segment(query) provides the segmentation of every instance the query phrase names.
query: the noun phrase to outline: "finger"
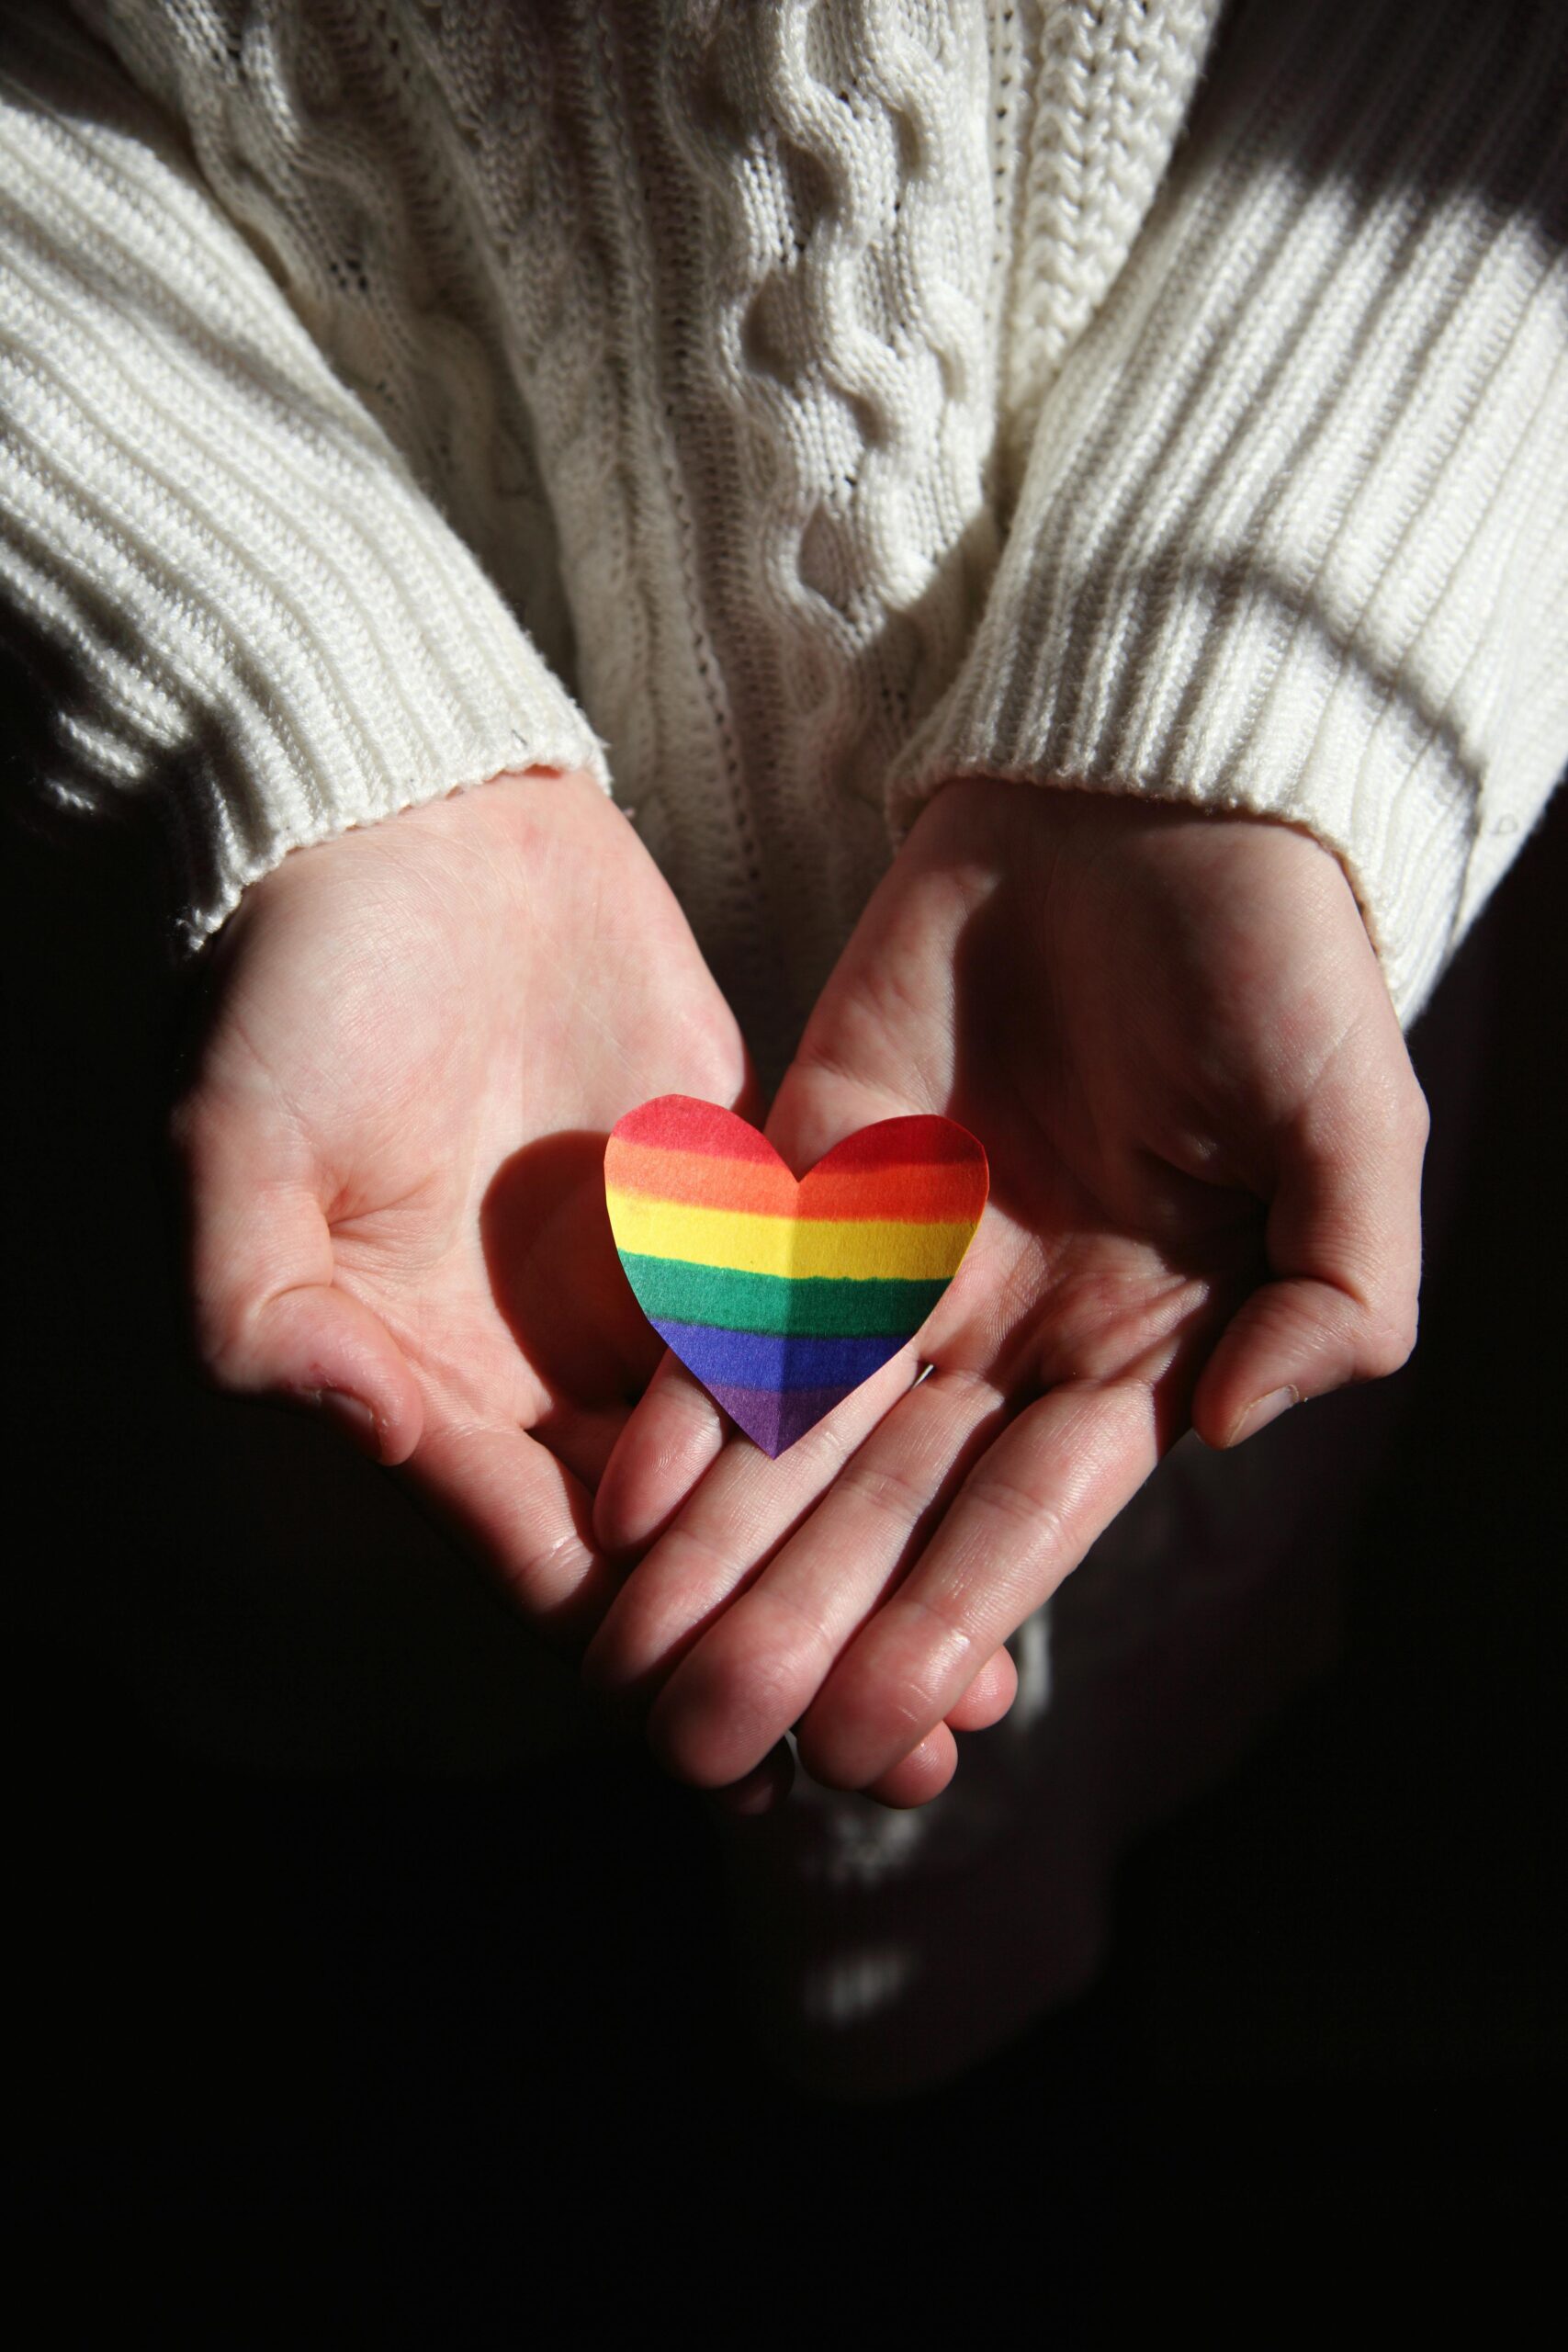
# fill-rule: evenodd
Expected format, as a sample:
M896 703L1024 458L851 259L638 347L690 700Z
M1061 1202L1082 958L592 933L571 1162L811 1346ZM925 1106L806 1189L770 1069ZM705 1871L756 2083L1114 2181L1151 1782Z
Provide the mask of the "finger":
M766 1129L767 1135L796 1174L805 1172L848 1134L874 1115L897 1115L910 1107L902 1095L891 1096L879 1107L868 1105L863 1086L799 1060L785 1076ZM939 1724L914 1751L901 1759L871 1793L893 1808L908 1808L930 1803L949 1784L957 1762L956 1744L948 1726ZM954 1709L953 1728L980 1728L1001 1719L1016 1695L1017 1677L1010 1655L1001 1648L981 1671ZM787 1746L782 1742L737 1787L747 1790ZM922 1428L935 1416L921 1413Z
M1018 1687L1017 1671L1006 1647L996 1652L942 1724L938 1724L918 1747L867 1788L864 1793L892 1809L914 1809L931 1802L946 1791L956 1772L960 1758L953 1732L984 1729L999 1720L1010 1706ZM758 1769L759 1776L766 1771L766 1765Z
M644 1552L663 1532L732 1435L732 1424L673 1352L667 1351L629 1419L596 1487L594 1518L597 1542L613 1556ZM762 1099L749 1051L740 1091L730 1106L738 1116L754 1125L761 1119Z
M276 1396L322 1406L376 1457L391 1464L408 1459L420 1437L423 1406L412 1372L387 1328L369 1307L335 1284L332 1237L321 1204L302 1173L266 1182L267 1141L225 1113L185 1114L177 1136L186 1157L191 1211L191 1277L196 1343L202 1364L218 1385L234 1393Z
M866 1788L864 1793L893 1810L911 1810L931 1803L947 1789L958 1767L957 1745L947 1724L938 1724L917 1747Z
M600 1546L612 1555L639 1553L655 1542L723 1449L732 1427L718 1407L676 1356L667 1351L641 1399L631 1412L606 1463L594 1502L594 1529Z
M649 1736L667 1769L700 1786L728 1783L749 1770L809 1707L840 1652L904 1575L1004 1410L995 1389L970 1374L940 1369L904 1395L840 1469L829 1492L768 1566L671 1668L649 1719ZM952 1694L955 1704L998 1643L969 1659L969 1671ZM905 1745L911 1748L931 1725L925 1724Z
M866 1792L893 1809L907 1809L929 1803L946 1789L955 1772L958 1756L953 1730L986 1728L1005 1713L1017 1690L1017 1676L1009 1652L1000 1650L966 1697L967 1701L983 1679L993 1695L980 1719L959 1726L953 1721L936 1727L911 1755L904 1758ZM753 1771L728 1787L711 1792L710 1801L717 1810L735 1816L757 1816L774 1809L788 1796L795 1778L794 1759L787 1742L780 1742ZM996 1671L999 1662L1008 1671Z
M797 1727L801 1758L811 1774L829 1785L851 1789L873 1786L948 1715L985 1659L1054 1591L1154 1467L1158 1454L1159 1402L1148 1384L1128 1383L1059 1387L1018 1416L983 1455L912 1571L846 1650Z
M594 1495L629 1417L626 1408L619 1407L570 1408L547 1415L532 1425L531 1434L560 1460L590 1495ZM595 1537L596 1548L602 1551L608 1549Z
M1246 1300L1222 1335L1193 1392L1191 1418L1201 1437L1217 1447L1241 1442L1294 1402L1397 1371L1414 1347L1420 1274L1420 1175L1427 1126L1425 1104L1394 1027L1393 1036L1354 1041L1338 1057L1283 1150L1279 1184L1265 1227L1270 1279Z
M1005 1717L1018 1694L1018 1672L1010 1652L1005 1646L997 1649L945 1717L953 1732L971 1732L989 1728Z
M595 1499L595 1530L602 1546L612 1555L643 1552L664 1532L734 1432L728 1418L678 1358L668 1352L631 1418ZM879 1113L867 1109L864 1090L839 1079L827 1080L797 1063L786 1076L765 1132L788 1166L801 1174L846 1134Z
M788 1743L781 1741L752 1771L734 1784L711 1792L709 1801L717 1812L736 1817L755 1817L775 1809L789 1794L795 1777L795 1764Z
M305 1284L254 1302L239 1319L233 1342L209 1366L220 1385L239 1393L270 1393L320 1409L375 1459L391 1466L406 1462L417 1444L423 1419L422 1396L412 1371L382 1321L367 1306L333 1284Z
M615 1575L592 1538L590 1499L578 1479L544 1445L515 1427L452 1424L428 1430L404 1474L468 1549L490 1567L521 1611L552 1645L570 1657L579 1655L617 1589Z
M784 1454L772 1461L745 1437L728 1442L683 1510L627 1578L584 1659L584 1677L601 1695L640 1710L705 1629L742 1592L840 1472L846 1459L916 1377L913 1351L906 1349ZM726 1786L751 1770L789 1727L789 1715L775 1715L770 1736L739 1756L732 1770L707 1774L697 1784L707 1787Z

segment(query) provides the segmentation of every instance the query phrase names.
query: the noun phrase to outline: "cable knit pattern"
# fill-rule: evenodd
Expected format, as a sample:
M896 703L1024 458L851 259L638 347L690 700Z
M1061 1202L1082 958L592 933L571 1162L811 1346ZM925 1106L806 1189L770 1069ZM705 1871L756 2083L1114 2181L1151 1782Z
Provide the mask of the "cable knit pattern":
M1411 1016L1551 789L1568 755L1568 43L1555 10L1433 5L1414 17L1336 3L1307 11L1252 11L1095 334L1080 340L1050 398L988 609L945 706L901 755L891 789L905 821L929 790L965 771L1055 776L1271 814L1306 826L1339 851L1362 899L1398 1007Z
M672 359L673 429L694 533L694 587L728 691L737 772L756 847L768 929L788 963L775 978L804 1011L855 916L885 851L883 778L901 739L960 655L976 599L976 532L988 570L985 475L996 413L996 335L986 311L994 234L987 120L989 59L980 16L960 8L906 24L895 11L762 11L755 31L740 12L715 10L705 39L676 50L650 131L650 183L673 189L667 252L688 211L694 243L682 274L705 290ZM762 200L737 208L732 197L738 156ZM658 125L679 125L679 143L666 166Z
M596 740L768 1067L778 1065L902 827L932 789L979 770L1238 807L1308 825L1346 859L1407 1015L1517 844L1568 752L1568 333L1562 282L1562 15L1545 0L1324 0L1243 8L1212 47L1218 0L644 1L524 8L488 0L77 0L83 39L40 1L8 13L0 51L0 582L7 627L57 712L45 786L73 805L138 796L160 808L184 852L186 932L203 936L286 849L518 763L597 763Z

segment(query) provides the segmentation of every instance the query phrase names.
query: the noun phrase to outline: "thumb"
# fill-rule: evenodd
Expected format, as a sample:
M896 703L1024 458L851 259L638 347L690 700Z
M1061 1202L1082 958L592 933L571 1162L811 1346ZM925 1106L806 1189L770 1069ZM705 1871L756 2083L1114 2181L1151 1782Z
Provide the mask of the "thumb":
M1420 1173L1427 1127L1426 1105L1395 1029L1393 1059L1384 1053L1371 1069L1362 1056L1322 1087L1282 1146L1279 1184L1265 1227L1269 1278L1246 1300L1222 1335L1194 1392L1191 1420L1206 1442L1220 1448L1242 1442L1291 1405L1353 1382L1381 1378L1401 1368L1415 1345L1421 1264Z
M408 1460L422 1434L423 1403L404 1355L377 1314L335 1283L332 1231L299 1148L227 1103L197 1096L175 1114L175 1142L185 1166L191 1220L190 1278L197 1350L203 1367L220 1387L235 1394L269 1396L324 1410L361 1448L389 1465Z

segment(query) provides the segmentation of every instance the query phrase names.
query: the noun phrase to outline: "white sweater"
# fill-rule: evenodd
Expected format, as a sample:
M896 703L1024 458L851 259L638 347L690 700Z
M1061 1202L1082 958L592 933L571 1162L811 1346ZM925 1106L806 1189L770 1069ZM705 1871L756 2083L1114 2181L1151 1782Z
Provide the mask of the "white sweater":
M1307 826L1345 860L1404 1015L1415 1012L1568 761L1568 280L1563 246L1568 12L1551 0L1257 0L1214 32L1215 0L8 0L0 38L0 628L51 713L42 789L73 808L152 804L177 850L182 932L199 942L288 851L513 767L592 765L633 811L765 1062L777 1063L912 811L946 779L983 771L1247 809Z

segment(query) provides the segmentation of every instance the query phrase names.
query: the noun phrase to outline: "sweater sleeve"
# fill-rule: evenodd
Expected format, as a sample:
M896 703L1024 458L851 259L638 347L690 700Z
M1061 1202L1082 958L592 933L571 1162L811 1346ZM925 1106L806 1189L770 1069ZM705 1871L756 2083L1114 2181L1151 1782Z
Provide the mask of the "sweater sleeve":
M383 432L334 374L258 256L214 203L173 128L106 52L54 9L9 22L0 47L0 628L28 698L43 706L34 780L55 805L103 814L138 802L155 810L175 855L182 937L193 945L218 928L248 884L298 847L519 766L604 769L596 737Z
M1258 1L1227 27L1169 178L1107 304L1022 422L1008 539L978 628L953 689L905 751L891 781L890 815L900 828L945 780L985 772L1245 810L1305 826L1338 854L1357 890L1402 1017L1412 1018L1544 804L1568 757L1568 18L1553 0L1321 0L1285 9Z

